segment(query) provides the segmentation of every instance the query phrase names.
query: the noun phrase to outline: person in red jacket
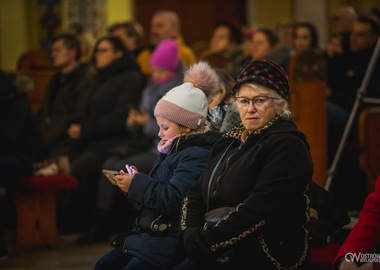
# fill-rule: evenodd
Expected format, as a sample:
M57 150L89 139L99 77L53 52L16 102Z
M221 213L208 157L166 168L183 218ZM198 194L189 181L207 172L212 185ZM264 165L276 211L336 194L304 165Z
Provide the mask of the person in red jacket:
M341 247L333 263L333 269L343 270L366 269L372 269L376 270L380 269L380 175L376 183L375 190L376 191L368 195L358 221Z

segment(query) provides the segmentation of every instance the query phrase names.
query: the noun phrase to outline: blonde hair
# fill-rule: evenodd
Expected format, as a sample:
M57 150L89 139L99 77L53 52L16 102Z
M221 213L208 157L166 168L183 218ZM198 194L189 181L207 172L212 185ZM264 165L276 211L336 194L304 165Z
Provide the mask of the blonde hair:
M192 135L190 134L196 130L190 129L190 131L189 132L185 132L184 129L189 128L187 127L177 123L173 122L174 123L178 125L181 133L178 137L178 141L177 139L176 142L175 147L172 146L170 152L175 148L175 152L176 151L178 150L178 147L182 137L186 137L184 138L187 139L189 135Z

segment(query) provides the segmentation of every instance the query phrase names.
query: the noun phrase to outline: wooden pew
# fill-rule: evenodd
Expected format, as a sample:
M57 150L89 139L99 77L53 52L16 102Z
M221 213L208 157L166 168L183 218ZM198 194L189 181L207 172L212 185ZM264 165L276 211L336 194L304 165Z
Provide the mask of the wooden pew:
M76 189L78 184L77 179L72 176L63 174L48 176L31 176L22 178L18 181L15 196L17 214L16 249L17 253L36 246L46 246L55 249L58 245L58 234L56 220L56 191L62 189Z
M293 120L297 126L306 136L309 143L314 166L314 173L313 180L321 186L324 187L327 177L327 119L326 102L327 98L326 67L326 62L324 56L317 52L312 51L293 56L290 60L288 70L291 90L290 93L290 103L293 116Z
M365 172L367 179L367 190L368 194L374 192L375 184L376 180L380 174L380 107L367 107L360 113L358 126L360 150L359 157L359 167Z
M23 74L33 79L34 85L34 91L28 94L28 100L30 104L33 114L37 113L40 107L44 97L47 86L51 78L55 72L55 70L52 66L51 60L48 54L41 50L36 50L27 52L21 56L18 62L18 71Z

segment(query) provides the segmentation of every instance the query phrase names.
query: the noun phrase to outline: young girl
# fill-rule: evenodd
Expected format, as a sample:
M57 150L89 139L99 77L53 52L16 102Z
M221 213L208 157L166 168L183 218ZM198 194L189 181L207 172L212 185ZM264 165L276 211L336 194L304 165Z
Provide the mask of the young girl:
M133 230L119 237L112 242L114 249L100 259L95 266L95 270L106 269L170 269L181 259L178 255L177 231L179 220L179 212L181 203L190 186L198 179L204 168L208 158L211 146L220 137L216 133L206 132L210 129L206 125L207 109L210 99L219 88L218 77L208 64L200 62L186 72L183 84L170 90L157 104L154 113L160 129L158 134L161 139L157 146L160 156L149 175L138 172L138 168L130 166L135 171L129 174L122 172L116 178L118 187L126 192L129 199L136 201L142 206L136 221L137 225Z

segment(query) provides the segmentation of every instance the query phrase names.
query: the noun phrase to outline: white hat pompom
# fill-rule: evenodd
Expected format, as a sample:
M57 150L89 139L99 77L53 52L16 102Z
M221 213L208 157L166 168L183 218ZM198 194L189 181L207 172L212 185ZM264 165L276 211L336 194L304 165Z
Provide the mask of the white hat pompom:
M193 84L197 88L203 91L206 95L208 97L215 95L218 90L220 89L219 80L217 73L212 69L210 65L206 62L201 61L193 65L185 72L184 79L184 83L189 82Z

